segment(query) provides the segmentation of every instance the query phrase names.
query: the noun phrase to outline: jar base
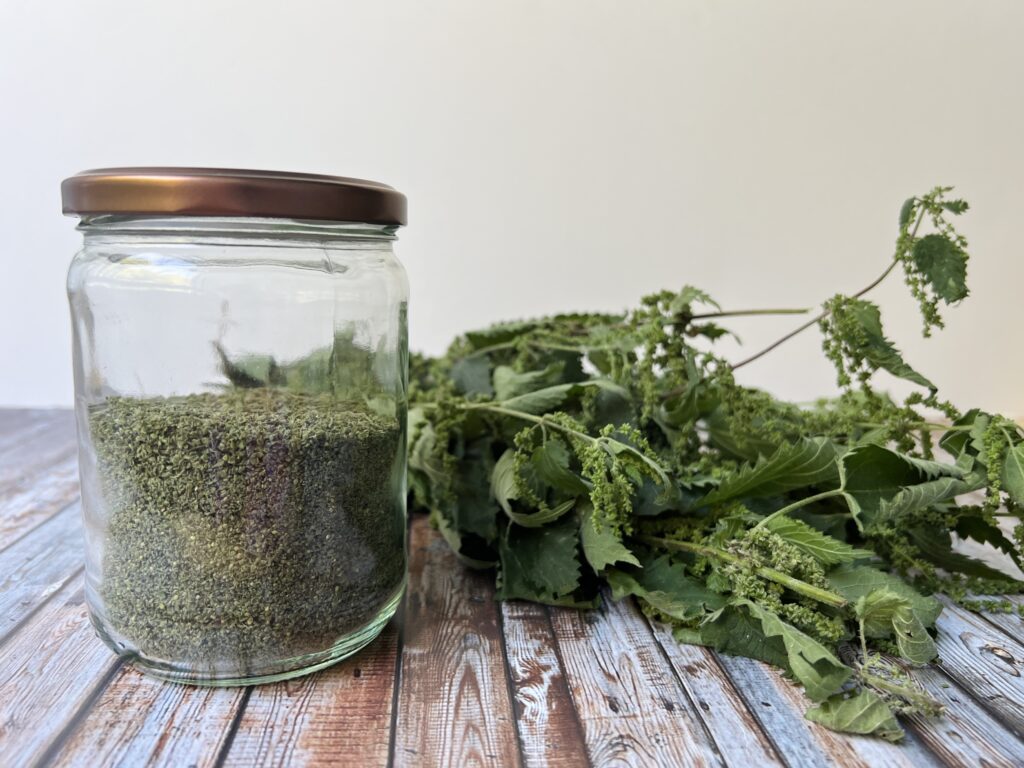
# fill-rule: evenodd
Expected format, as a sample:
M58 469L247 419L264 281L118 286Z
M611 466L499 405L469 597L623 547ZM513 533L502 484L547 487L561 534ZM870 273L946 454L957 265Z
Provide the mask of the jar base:
M373 620L360 629L340 639L328 649L320 652L282 659L263 665L264 669L250 675L226 674L222 676L207 671L199 672L186 666L149 658L137 652L122 650L94 619L93 624L100 639L134 668L146 675L166 682L207 687L235 687L265 684L287 680L307 675L329 667L357 653L376 639L396 612L405 592L404 583L378 612Z

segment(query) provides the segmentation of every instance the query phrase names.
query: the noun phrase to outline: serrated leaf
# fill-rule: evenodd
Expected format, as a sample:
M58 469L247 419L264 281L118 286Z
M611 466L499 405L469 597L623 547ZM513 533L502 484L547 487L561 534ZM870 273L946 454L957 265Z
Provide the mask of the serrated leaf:
M879 510L881 520L898 518L900 516L934 504L951 500L959 495L977 490L984 487L986 483L985 479L978 474L961 480L954 477L945 477L906 487L899 491L890 499L881 500Z
M500 582L497 597L502 600L518 598L550 603L573 592L579 586L580 564L578 558L578 538L575 521L570 520L534 529L511 526L506 534L499 536Z
M944 300L948 305L966 298L968 291L966 283L967 254L955 243L942 234L929 234L917 240L912 249L912 256L915 266L927 279L935 295Z
M615 533L607 523L598 527L594 518L593 509L588 505L583 513L580 530L584 554L588 562L595 572L599 572L611 565L618 563L626 563L639 566L640 562L632 552L625 547L620 536Z
M615 601L631 594L663 614L684 621L691 621L702 617L709 611L717 610L725 605L726 599L721 595L710 590L703 584L687 575L683 565L673 562L667 554L656 557L645 556L638 564L643 568L636 570L628 570L620 568L609 569L606 575Z
M854 604L855 615L863 622L865 635L869 637L880 638L895 636L898 649L904 659L915 664L924 664L936 657L937 651L933 640L927 631L922 620L915 611L911 600L887 587L881 587L861 596Z
M858 598L853 604L854 615L863 623L865 636L872 638L883 638L891 636L893 630L892 623L893 618L897 611L905 607L912 610L912 605L906 597L897 594L887 587L880 587Z
M898 741L903 737L904 733L890 707L877 693L864 689L854 693L839 693L812 707L805 714L806 719L839 732L867 735L875 735L890 741Z
M555 489L575 496L587 494L590 490L580 477L570 469L570 452L564 441L557 437L549 437L545 442L534 450L531 461L537 477L543 482Z
M736 473L725 477L719 486L699 501L698 505L718 504L737 498L757 496L769 496L835 479L837 475L836 466L836 448L828 438L819 437L782 444L770 458L762 456L753 464L747 464Z
M992 567L981 561L953 550L951 535L945 528L913 528L908 532L911 540L918 548L926 559L947 571L990 580L1018 583L1019 580Z
M629 398L628 392L618 384L604 379L593 379L588 381L559 384L522 394L501 402L502 407L534 415L545 413L555 409L571 397L582 394L588 387L594 387Z
M852 674L852 670L841 662L823 645L766 609L748 600L736 600L708 619L701 631L702 637L722 652L759 658L784 666L804 687L806 694L814 701L821 701L835 693ZM726 622L721 631L715 631L715 625L731 612L746 613L754 622ZM755 627L761 632L752 632Z
M863 357L877 367L887 371L898 378L902 378L934 391L937 389L934 384L907 364L893 343L885 337L882 326L879 308L873 303L860 299L856 299L849 302L846 310L849 317L856 321L863 333L862 344L857 350Z
M892 619L898 649L902 657L913 664L923 665L933 660L937 655L937 651L934 641L927 631L920 619L909 604L895 612Z
M1024 443L1019 443L1006 451L1001 473L1001 480L1003 489L1016 504L1024 506Z
M826 566L852 562L858 559L873 557L872 551L855 548L846 543L826 535L802 521L783 516L771 519L765 524L766 528L800 550L810 555Z
M687 285L674 297L669 307L669 311L675 314L692 314L692 304L696 302L713 307L720 310L720 305L716 302L705 292L692 286Z
M841 566L827 573L827 578L833 590L837 592L852 603L875 590L884 589L906 599L926 627L932 626L943 608L936 599L921 594L909 584L898 577L868 566Z
M996 523L991 522L980 516L963 516L956 523L955 531L961 538L970 538L977 542L991 546L1006 554L1016 563L1019 568L1024 568L1024 559L1014 543L1003 532Z
M966 474L957 466L914 458L878 445L859 445L842 457L845 479L844 488L852 513L859 524L864 513L870 520L882 512L882 504L893 501L904 489L923 484L942 476L961 478ZM913 503L913 496L905 496L899 505ZM942 485L927 489L922 489L922 493L941 490Z

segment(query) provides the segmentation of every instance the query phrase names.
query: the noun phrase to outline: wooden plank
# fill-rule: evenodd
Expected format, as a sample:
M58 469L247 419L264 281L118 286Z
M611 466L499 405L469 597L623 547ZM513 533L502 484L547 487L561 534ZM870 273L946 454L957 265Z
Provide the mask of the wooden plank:
M336 765L385 766L388 762L399 631L394 620L369 647L333 667L303 678L254 688L242 715L224 762L225 766L332 766Z
M409 591L407 595L393 757L396 765L514 766L521 764L508 681L503 662L502 640L493 588L493 574L476 573L460 565L440 536L431 530L425 518L417 516L411 526Z
M659 624L651 624L655 637L672 665L679 680L696 706L695 711L713 737L726 763L732 765L766 766L783 764L771 741L719 662L715 653L708 649L698 646L681 644L673 638L670 628Z
M93 766L147 765L204 767L216 765L246 692L244 688L221 689L169 684L147 677L127 666L121 666L111 681L50 754L56 764L86 768Z
M942 669L976 698L1004 725L1019 737L1024 737L1024 679L1020 665L1024 662L1024 645L1000 631L979 617L944 599L944 609L937 622L939 632L937 642Z
M55 463L29 473L0 493L0 550L4 549L26 533L76 500L78 496L79 480L77 455L72 447L67 456Z
M2 436L0 444L0 492L4 491L25 474L52 463L68 455L74 450L76 443L75 423L72 411L54 411L29 427Z
M0 462L4 462L9 460L11 453L10 449L31 436L50 427L54 422L60 420L63 414L69 414L70 411L35 409L0 409L0 414L4 414L3 422L0 426Z
M948 765L976 765L1008 768L1024 765L1024 743L1003 726L962 688L936 668L928 667L912 671L913 677L920 685L948 709L942 718L927 718L917 715L906 718L922 742Z
M786 763L797 768L815 768L826 765L872 768L890 767L915 768L940 764L935 756L928 751L914 733L909 731L902 744L896 745L877 738L840 734L804 719L804 712L810 704L800 687L784 678L779 670L749 658L721 655L720 662Z
M685 689L680 684L643 618L631 602L606 600L599 610L584 612L566 609L552 609L551 617L567 681L578 711L590 757L596 765L675 765L700 766L725 764L717 747L697 715Z
M48 520L0 553L0 628L0 641L82 569L84 556L84 540L81 528L79 505L73 504Z
M545 606L521 601L502 602L502 621L507 657L512 683L517 726L525 765L562 767L587 766L589 762L578 715L564 676L556 647L556 642L549 614Z
M75 720L99 694L120 666L120 660L97 639L87 617L81 582L77 579L58 592L33 616L31 621L3 645L3 664L0 670L0 744L4 744L3 765L13 767L45 762L64 732L72 728ZM131 717L131 712L120 712L123 717Z
M52 411L41 409L30 409L0 408L0 447L4 446L8 436L15 436L20 432L26 429L31 425L46 419L51 415Z

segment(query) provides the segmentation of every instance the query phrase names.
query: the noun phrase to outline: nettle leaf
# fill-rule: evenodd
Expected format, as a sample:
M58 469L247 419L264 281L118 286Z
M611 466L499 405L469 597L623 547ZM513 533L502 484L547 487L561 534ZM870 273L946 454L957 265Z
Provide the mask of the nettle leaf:
M531 332L538 326L536 322L513 322L496 324L488 328L467 332L464 337L474 351L499 344L505 344Z
M988 520L979 515L965 515L958 520L955 527L956 534L963 538L969 538L977 542L991 546L1006 554L1016 563L1019 568L1024 568L1024 559L1012 540L1007 537L996 523Z
M748 600L735 600L708 619L701 631L702 638L721 652L763 659L783 667L802 683L809 698L814 701L822 701L839 690L852 674L852 670L841 662L833 653L820 643L766 609ZM753 622L736 622L728 620L728 615L733 613L746 614ZM724 615L727 621L718 625Z
M491 492L494 498L506 513L511 515L513 511L510 502L519 498L519 491L517 487L514 456L514 450L508 448L496 462L491 477Z
M511 526L499 539L500 570L497 597L502 600L519 598L551 603L574 592L579 584L580 570L576 521L568 520L555 525L532 529Z
M881 512L883 502L893 503L898 495L906 488L927 483L939 477L963 478L966 474L958 466L910 457L878 445L869 444L859 446L844 455L842 461L845 477L844 489L853 514L859 525L861 515L866 513L870 520ZM944 486L936 486L918 491L923 496L941 490ZM900 507L913 503L912 496L904 496L899 503ZM894 508L890 508L889 513L894 514Z
M748 464L732 475L727 475L717 487L697 503L702 506L716 504L743 497L770 496L792 490L833 480L837 477L835 444L827 438L819 437L782 444L770 458L762 456L753 464Z
M609 570L606 575L614 600L633 595L659 612L682 621L691 621L703 617L707 612L722 608L726 602L725 597L709 589L703 584L687 575L683 565L672 561L668 554L656 557L646 556L638 563L643 568L627 570L619 568Z
M563 363L554 363L541 370L518 372L508 366L497 366L494 370L492 377L493 390L495 399L504 401L522 394L534 391L557 384L565 367Z
M687 285L674 297L669 307L669 311L676 314L692 315L692 304L698 303L713 307L717 310L721 309L720 305L716 302L705 292L692 286Z
M555 489L575 496L589 494L589 488L579 475L570 469L570 462L571 454L564 440L558 437L550 437L533 451L531 462L538 479Z
M545 506L538 510L529 512L522 512L514 509L508 513L509 518L518 525L529 528L537 528L553 522L561 518L573 509L576 504L576 499L570 499L551 507Z
M920 594L915 588L898 577L869 566L842 566L829 572L827 578L833 590L851 602L855 602L860 598L876 590L887 590L907 600L915 613L926 627L931 627L942 610L941 604L934 598Z
M918 239L912 248L912 256L915 266L927 279L933 292L947 304L951 304L966 298L968 294L966 279L968 256L957 244L942 234L930 234Z
M489 397L493 396L494 392L491 383L490 360L485 354L478 356L462 358L454 363L449 374L457 390L465 395L483 395Z
M952 540L949 530L943 529L918 527L908 531L910 539L918 548L926 559L949 572L958 573L985 579L1015 583L1019 580L976 559L952 550Z
M557 408L570 398L580 395L589 387L593 387L628 398L629 394L623 387L611 381L604 379L593 379L589 381L559 384L525 393L502 401L501 405L506 408L534 415L548 412Z
M920 619L909 604L895 612L892 618L892 622L898 649L902 657L913 664L923 665L933 660L938 655L935 643Z
M854 693L839 693L812 707L805 714L806 719L840 732L868 735L875 735L893 742L900 740L904 736L904 732L888 704L878 694L866 689L862 689Z
M581 538L584 554L589 564L597 573L609 566L618 563L626 563L634 565L641 565L636 557L622 542L621 537L612 530L611 526L606 523L599 527L595 519L592 506L588 505L584 508L580 529Z
M1024 505L1024 443L1020 443L1007 450L1002 467L1001 476L1002 488L1017 505Z
M848 544L826 535L804 522L784 516L770 519L765 525L771 532L779 536L792 545L815 558L824 565L835 565L872 557L874 553L867 550L855 548Z
M879 519L893 519L913 511L953 499L959 495L985 487L986 481L984 477L976 474L960 479L953 477L945 477L903 488L890 499L882 499L879 508Z
M933 391L937 389L934 384L906 363L897 349L884 335L879 308L873 303L860 299L850 300L847 308L848 316L856 321L863 334L862 344L856 351L874 366L887 371L896 377L905 379Z
M883 638L895 635L897 646L903 658L915 664L926 664L937 656L936 647L921 618L915 613L913 603L906 597L898 594L888 587L882 587L860 597L854 604L854 613L863 623L866 637Z

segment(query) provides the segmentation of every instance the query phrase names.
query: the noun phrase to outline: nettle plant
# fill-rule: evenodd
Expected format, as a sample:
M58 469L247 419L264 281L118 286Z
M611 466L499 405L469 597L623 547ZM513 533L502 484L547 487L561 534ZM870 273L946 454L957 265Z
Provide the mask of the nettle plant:
M925 336L943 325L941 310L967 297L967 244L951 222L969 207L941 187L906 201L901 210L895 251L885 271L862 291L828 299L820 309L722 310L706 293L691 287L649 296L626 314L568 314L495 326L461 336L441 358L412 358L410 481L413 505L425 511L464 564L497 570L498 597L593 608L607 592L614 600L633 595L649 616L672 625L677 639L776 664L802 684L813 704L806 717L838 730L900 738L900 713L942 711L907 674L907 667L928 663L937 655L931 631L941 608L939 593L973 610L1015 611L1006 595L1021 591L1022 582L952 548L955 536L993 546L1021 564L1024 451L1021 429L1009 419L975 409L963 412L939 397L935 384L908 364L884 332L879 307L864 297L894 272L901 273L920 307ZM734 372L816 325L822 333L824 354L836 368L842 395L804 407L736 383ZM725 317L806 313L808 321L758 353L732 364L713 350ZM902 402L871 386L880 369L917 386Z

